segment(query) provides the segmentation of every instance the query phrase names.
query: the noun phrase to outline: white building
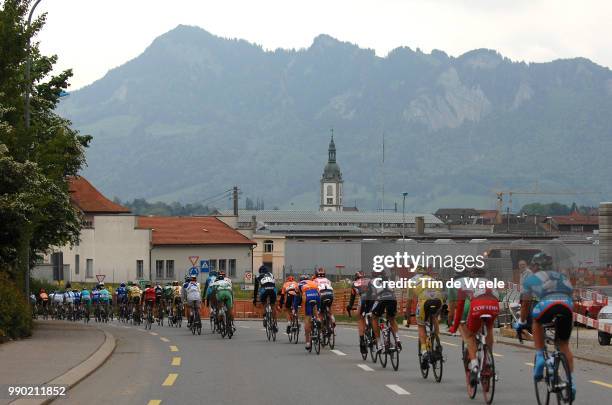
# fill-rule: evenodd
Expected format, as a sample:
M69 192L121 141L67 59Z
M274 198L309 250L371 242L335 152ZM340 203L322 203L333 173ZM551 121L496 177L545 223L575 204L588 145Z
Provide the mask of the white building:
M117 283L132 280L160 280L165 282L183 278L191 267L199 267L202 260L208 260L211 268L223 270L234 279L242 281L246 272L252 271L254 242L215 217L144 217L131 214L128 209L107 199L84 178L76 177L70 183L71 202L82 212L84 223L78 244L59 248L46 258L46 262L38 266L33 273L35 277L58 280L94 283L98 276L103 276L106 282Z
M336 162L336 149L332 133L328 151L328 162L325 167L321 180L320 199L320 211L343 211L343 195L343 184L342 175L339 166Z

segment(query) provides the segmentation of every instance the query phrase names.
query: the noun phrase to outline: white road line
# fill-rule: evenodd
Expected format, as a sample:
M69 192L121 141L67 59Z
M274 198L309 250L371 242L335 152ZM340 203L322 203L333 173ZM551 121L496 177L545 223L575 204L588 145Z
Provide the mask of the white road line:
M237 325L241 328L249 329L250 327L251 326Z
M160 340L164 342L169 342L169 339L168 339L164 337L160 337Z
M419 338L415 336L402 334L402 335L400 336L414 339L418 339Z
M531 367L534 367L534 363L529 362L525 362L524 364Z
M264 328L260 328L261 331L266 331L266 329Z
M150 332L150 335L155 336L157 336L159 334L155 332Z
M445 341L441 341L442 344L456 347L459 345L457 344L456 344L449 342Z
M358 364L357 366L363 370L366 371L374 371L374 369L373 369L367 365L365 364Z
M409 392L405 390L401 387L397 385L393 384L389 384L385 386L390 389L399 395L410 395L410 392Z
M496 357L504 357L504 355L496 353L493 353L493 356Z
M337 350L333 349L335 350L331 350L331 352L332 352L339 356L346 356L346 353L341 352L343 351Z

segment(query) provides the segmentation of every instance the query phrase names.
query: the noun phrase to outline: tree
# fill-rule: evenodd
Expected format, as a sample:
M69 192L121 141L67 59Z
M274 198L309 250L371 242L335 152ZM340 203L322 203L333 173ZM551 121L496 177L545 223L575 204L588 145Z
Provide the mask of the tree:
M9 269L13 277L17 277L17 265L24 271L33 263L37 254L47 251L52 246L60 246L77 240L81 223L79 215L70 204L68 186L69 177L76 175L85 163L85 149L91 140L91 136L83 136L70 127L71 123L55 113L61 95L68 87L68 80L73 75L69 69L56 75L51 74L57 59L55 55L45 56L40 53L38 42L31 42L44 25L46 14L39 16L28 27L27 18L31 0L5 0L0 7L0 120L1 176L0 185L2 245L0 251L0 268ZM24 94L31 86L31 125L26 129L24 115ZM27 58L31 57L31 84L24 81Z

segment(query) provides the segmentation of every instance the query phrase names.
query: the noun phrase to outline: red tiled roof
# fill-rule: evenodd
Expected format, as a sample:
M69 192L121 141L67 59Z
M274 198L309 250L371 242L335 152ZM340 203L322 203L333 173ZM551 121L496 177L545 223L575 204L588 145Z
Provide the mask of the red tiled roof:
M88 180L80 176L76 176L69 179L69 189L71 201L76 206L85 213L106 213L110 214L125 213L130 213L129 209L113 202L100 193Z
M479 216L483 218L496 218L498 211L496 210L477 210Z
M552 218L555 223L559 225L599 225L599 220L598 216L591 216L583 215L575 211L569 215L565 216L553 216Z
M156 216L144 217L138 217L138 228L152 229L152 241L153 245L220 245L235 244L254 245L256 243L249 239L220 220L215 217L160 217Z

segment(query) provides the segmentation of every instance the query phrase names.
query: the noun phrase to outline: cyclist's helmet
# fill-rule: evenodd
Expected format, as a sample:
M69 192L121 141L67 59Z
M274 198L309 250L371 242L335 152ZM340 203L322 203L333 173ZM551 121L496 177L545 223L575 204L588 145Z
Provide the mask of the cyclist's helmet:
M357 280L363 278L365 276L363 272L361 271L357 271L354 275L354 280Z
M126 285L123 281L120 285L122 287L126 287Z
M485 276L486 272L486 271L485 267L472 266L474 267L469 267L467 270L467 274L471 277L481 277Z
M173 286L178 286L179 284L180 283L176 280L175 279L172 283Z
M45 289L43 288L41 288L40 291L40 293L46 293Z
M295 280L293 276L291 275L289 275L286 279L287 282L293 282Z
M100 282L99 286L100 288L104 288L105 286L104 282Z
M264 274L269 272L268 268L264 265L260 266L258 270L259 274Z
M418 265L415 270L415 273L418 274L424 274L426 273L426 269L423 266L419 265Z
M218 276L218 278L222 279L222 277L223 279L226 275L225 271L219 271Z
M552 257L543 252L541 252L534 255L531 261L532 266L533 265L537 265L539 266L541 270L548 270L552 269L553 261Z
M299 281L304 281L310 279L310 277L306 274L302 274L301 276L300 274Z
M190 277L189 276L185 276L185 277L184 281L187 282L189 282L190 281Z
M196 281L197 279L197 277L195 276L191 276L191 281Z
M151 288L151 283L149 282L147 283L146 284L146 288Z
M326 273L324 269L322 268L320 268L316 270L315 275L317 277L325 277Z

